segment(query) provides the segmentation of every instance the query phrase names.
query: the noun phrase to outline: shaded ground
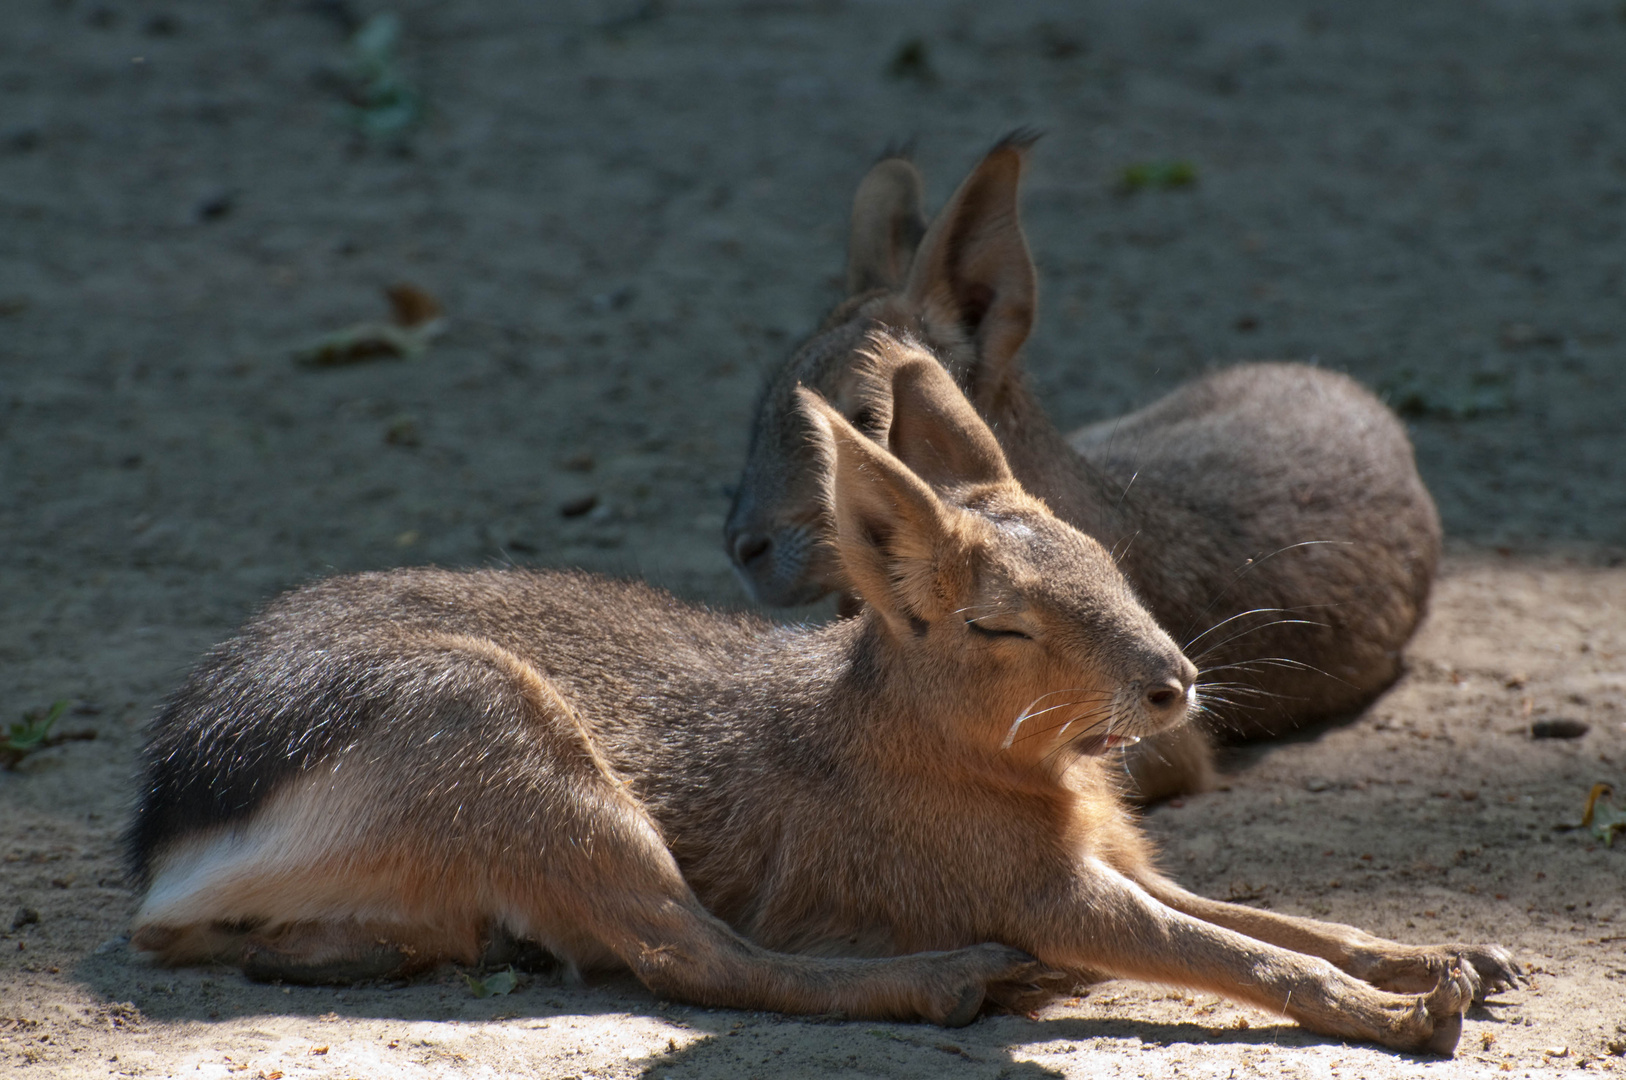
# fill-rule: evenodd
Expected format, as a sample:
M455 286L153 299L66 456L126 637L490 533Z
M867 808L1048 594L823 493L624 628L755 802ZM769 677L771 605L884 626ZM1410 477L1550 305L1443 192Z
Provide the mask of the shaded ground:
M0 668L5 723L62 697L77 703L61 726L98 735L39 754L0 784L0 1061L63 1073L362 1075L531 1070L541 1075L785 1076L822 1070L897 1075L1463 1075L1496 1067L1608 1069L1624 1022L1623 856L1550 826L1577 818L1588 784L1626 780L1626 517L1620 367L1626 355L1626 22L1612 3L1362 4L1030 4L1009 12L972 4L403 5L402 69L430 110L400 146L365 141L343 117L347 51L339 4L110 4L17 0L0 27ZM1500 939L1537 968L1536 983L1470 1022L1457 1062L1432 1065L1315 1039L1253 1011L1116 983L1034 1019L996 1018L955 1033L904 1025L822 1024L658 1005L631 982L578 990L536 981L510 997L476 1001L456 976L398 991L263 989L225 972L149 972L116 941L132 905L113 853L142 720L197 654L276 590L325 572L417 563L578 565L643 575L696 599L738 604L718 539L760 369L781 357L837 296L847 201L866 164L887 142L913 135L935 204L993 137L1020 124L1044 128L1024 203L1044 291L1029 361L1058 421L1077 425L1146 401L1207 365L1254 357L1314 357L1384 390L1407 415L1455 552L1405 681L1350 727L1238 758L1228 788L1148 815L1169 863L1189 886L1412 939ZM307 371L289 353L318 334L383 313L382 285L415 280L445 302L449 330L422 359ZM1195 185L1122 194L1125 166L1189 160ZM1527 724L1547 716L1589 722L1581 740L1530 742ZM564 518L559 507L593 495L593 510Z

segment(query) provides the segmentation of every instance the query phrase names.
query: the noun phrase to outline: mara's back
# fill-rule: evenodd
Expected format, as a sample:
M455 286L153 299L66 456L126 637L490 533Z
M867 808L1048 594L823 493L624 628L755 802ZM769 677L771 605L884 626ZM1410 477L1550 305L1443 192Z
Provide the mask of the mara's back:
M1298 364L1239 364L1183 386L1144 409L1073 432L1067 442L1110 482L1101 523L1132 580L1156 580L1162 587L1147 599L1164 625L1220 683L1276 665L1266 685L1273 697L1244 697L1228 719L1239 730L1272 731L1276 717L1297 715L1309 702L1323 715L1357 707L1399 675L1402 646L1425 610L1442 543L1437 513L1414 464L1409 440L1401 423L1372 393L1342 374ZM1165 539L1195 528L1204 534L1195 542Z

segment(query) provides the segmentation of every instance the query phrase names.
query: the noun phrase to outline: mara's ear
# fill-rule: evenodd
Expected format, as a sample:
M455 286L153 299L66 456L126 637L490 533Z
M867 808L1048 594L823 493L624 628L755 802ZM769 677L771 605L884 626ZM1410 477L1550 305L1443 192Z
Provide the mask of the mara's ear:
M863 435L817 393L799 387L800 406L821 443L826 469L827 500L833 525L833 541L848 584L900 634L908 635L950 610L968 582L958 581L970 573L968 559L949 557L961 546L955 541L957 511L943 503L930 487L886 449Z
M905 294L919 306L927 327L956 328L974 345L976 356L969 384L980 390L1001 385L1033 324L1036 293L1036 275L1020 223L1019 184L1025 153L1038 136L1019 131L998 143L973 170L929 227L912 262Z
M891 366L891 421L888 431L888 445L893 454L926 483L938 489L961 484L992 483L1014 479L1007 460L990 427L983 421L947 370L925 348L877 336L870 345L877 350L893 352L897 359Z
M854 199L849 240L846 282L848 295L902 285L927 224L922 210L923 184L919 171L907 159L892 155L875 164L861 182Z
M918 477L938 490L961 484L993 483L1013 479L1007 459L988 425L984 422L949 373L928 349L911 339L873 331L862 349L853 411L862 430L884 439L891 452Z

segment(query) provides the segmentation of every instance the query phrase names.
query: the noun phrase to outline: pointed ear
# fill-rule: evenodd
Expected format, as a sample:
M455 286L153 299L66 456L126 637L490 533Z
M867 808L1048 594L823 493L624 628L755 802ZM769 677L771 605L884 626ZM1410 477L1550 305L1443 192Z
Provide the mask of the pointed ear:
M891 453L859 432L818 394L800 387L800 405L821 444L827 469L827 499L834 526L833 542L849 585L901 635L908 635L949 610L968 583L957 580L969 573L968 560L948 557L961 546L956 541L956 510L944 504L936 494Z
M877 335L871 342L881 362L891 368L891 418L887 440L892 453L926 483L939 490L959 484L993 483L1013 479L1013 474L997 439L944 367L924 348Z
M854 199L849 243L846 284L849 295L902 284L919 243L928 226L922 210L923 187L921 175L911 162L901 157L889 157L875 164L861 182Z
M976 358L970 384L979 390L1001 385L1032 326L1036 296L1036 274L1020 224L1018 190L1024 155L1037 136L1019 132L998 143L982 160L935 219L922 240L911 267L905 294L919 306L928 327L957 328L975 346Z

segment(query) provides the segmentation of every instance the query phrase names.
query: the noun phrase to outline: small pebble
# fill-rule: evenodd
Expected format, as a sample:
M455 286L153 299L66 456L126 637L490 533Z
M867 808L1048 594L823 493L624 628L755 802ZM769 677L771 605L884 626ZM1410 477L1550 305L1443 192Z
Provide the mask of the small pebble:
M230 191L218 191L203 198L195 207L195 216L200 222L216 221L228 216L234 208L235 199Z
M559 513L562 517L569 518L580 517L589 513L598 505L599 497L595 492L569 500L559 505Z
M1558 718L1532 722L1530 729L1532 737L1536 739L1575 739L1583 736L1590 730L1590 725L1582 721L1566 718Z
M409 416L400 416L391 421L385 431L384 440L386 444L410 448L422 446L422 435L416 418Z

